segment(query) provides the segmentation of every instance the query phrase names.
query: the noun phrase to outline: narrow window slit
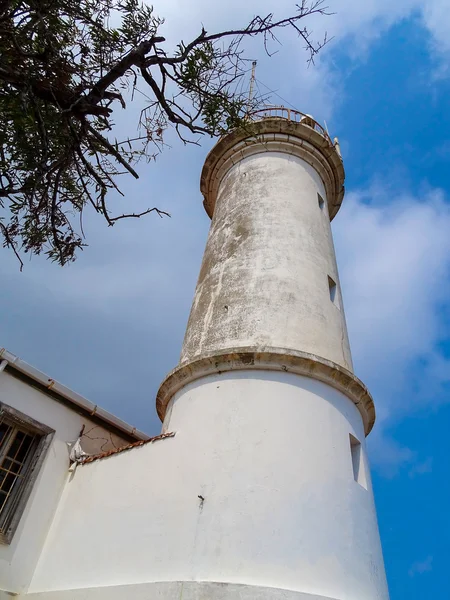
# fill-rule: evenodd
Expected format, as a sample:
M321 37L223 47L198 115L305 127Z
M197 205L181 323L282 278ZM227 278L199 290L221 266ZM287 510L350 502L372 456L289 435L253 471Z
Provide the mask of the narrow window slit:
M361 444L351 433L350 435L350 446L352 462L353 472L353 476L355 481L364 488L367 489L367 482L366 471L365 467L364 456Z
M325 202L323 197L319 194L317 194L319 207L322 211L324 208Z
M337 285L335 281L329 276L328 277L328 281L330 300L338 307L339 307L338 300L337 289Z

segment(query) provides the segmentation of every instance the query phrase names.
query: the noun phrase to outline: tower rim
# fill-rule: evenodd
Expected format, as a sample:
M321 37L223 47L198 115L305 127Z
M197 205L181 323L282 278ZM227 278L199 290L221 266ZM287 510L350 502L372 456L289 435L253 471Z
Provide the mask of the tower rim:
M312 117L289 109L288 116L273 115L269 109L260 112L264 115L260 119L257 112L247 126L235 129L223 135L207 155L200 178L200 188L204 198L204 207L209 217L213 216L217 195L221 180L229 170L242 159L252 155L275 151L302 158L317 170L325 186L330 221L335 217L341 206L345 191L344 185L345 173L338 143L333 143L328 134ZM300 115L300 121L294 120ZM282 110L277 107L272 110Z
M175 394L187 384L210 375L219 374L226 372L250 370L261 370L283 372L309 377L318 380L331 386L347 396L356 406L362 417L366 437L371 432L375 422L375 408L372 396L365 385L354 374L333 362L319 356L293 349L255 346L256 347L237 347L205 353L197 358L181 363L167 375L159 388L156 399L156 410L162 422L164 420L168 404Z

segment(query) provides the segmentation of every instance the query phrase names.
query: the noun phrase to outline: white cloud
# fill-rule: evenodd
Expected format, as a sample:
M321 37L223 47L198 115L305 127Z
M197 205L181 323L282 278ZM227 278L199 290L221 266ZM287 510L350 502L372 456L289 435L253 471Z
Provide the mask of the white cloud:
M412 564L408 572L409 576L413 577L417 575L423 575L424 573L431 572L433 567L433 556L429 555L427 558L421 561L417 561Z
M409 465L411 477L431 463L399 444L390 435L390 425L419 407L446 401L441 387L450 380L450 361L439 352L439 342L450 335L441 307L448 306L450 259L450 209L439 189L419 194L395 194L384 186L374 185L370 189L349 193L334 228L356 371L373 392L379 421L370 439L374 460L386 475L393 476L400 465ZM123 223L112 231L100 233L101 224L95 225L89 255L70 269L50 275L46 283L51 294L111 321L117 319L136 331L131 337L139 352L141 336L149 339L147 350L157 354L163 369L174 367L173 356L178 352L209 223L202 212L198 189L198 177L208 141L199 151L181 149L177 144L154 164L148 166L137 197L138 208L154 204L160 205L159 198L166 198L170 189L172 221L165 223L151 221ZM295 36L284 31L280 51L269 60L260 41L249 42L247 57L259 59L257 77L297 107L321 120L330 119L339 103L345 100L345 74L337 71L333 59L335 49L345 50L355 65L366 58L373 42L401 21L415 17L430 34L429 52L439 60L450 50L448 34L450 15L443 0L430 0L425 4L416 0L328 0L333 16L312 18L305 22L319 40L326 31L336 38L320 56L314 68L307 69L302 45ZM204 0L156 0L155 11L167 19L163 30L171 44L196 36L202 23L210 31L246 24L254 15L273 11L273 0L229 0L225 3L214 3ZM289 13L295 2L280 0L276 6L276 18ZM153 381L148 394L150 406L158 381ZM126 358L123 370L132 368ZM144 361L157 362L150 354ZM112 354L105 350L104 362ZM419 362L421 379L416 377ZM283 103L276 95L272 101ZM135 194L126 190L127 198Z
M368 439L369 454L371 458L371 462L382 475L386 478L391 479L398 475L400 470L407 467L411 470L415 467L419 458L417 452L397 442L386 428L389 424L385 422L383 428L378 421ZM377 404L377 397L374 402Z
M415 410L449 400L442 386L449 380L448 362L439 349L439 343L450 337L450 332L443 306L448 308L450 261L450 207L439 190L429 191L420 198L408 194L395 197L387 190L375 186L368 190L349 193L344 201L342 212L336 219L334 230L347 316L356 372L368 386L374 396L378 419L371 444L376 447L374 458L387 474L392 474L396 466L416 460L416 455L411 451L398 445L389 436L389 429L395 421Z
M376 188L361 192L349 193L345 200L345 208L336 219L335 235L341 269L353 346L361 369L372 371L373 355L379 356L384 370L388 368L391 380L402 382L402 373L398 371L399 364L411 364L418 358L435 358L437 345L443 334L438 307L447 300L449 290L448 277L450 266L450 240L448 233L450 222L450 208L439 190L428 192L421 199L408 195L387 199L382 189Z
M429 457L421 462L416 463L409 471L407 475L411 478L415 478L415 477L427 474L432 473L433 469L433 457Z
M407 465L412 477L431 465L414 451L397 443L390 433L393 424L415 410L448 401L441 386L450 380L449 361L440 353L439 343L450 336L443 305L448 307L450 260L450 208L440 190L429 190L418 196L396 193L379 185L348 193L333 226L356 374L366 383L374 396L377 412L377 424L369 439L373 461L386 476L394 476L400 466ZM74 347L80 347L93 336L106 339L95 367L99 377L92 377L92 366L77 370L65 362L55 365L62 374L51 372L80 391L94 394L97 401L117 411L120 404L111 404L116 388L124 390L127 373L137 373L133 400L137 408L145 403L153 412L153 400L159 380L176 364L209 223L202 210L197 178L200 164L182 148L165 155L158 169L158 181L171 182L173 219L165 221L150 217L140 221L125 222L110 230L99 220L90 220L87 226L92 244L78 262L65 269L59 269L43 261L35 261L19 276L13 263L12 286L23 286L25 295L32 297L36 313L47 323L62 306L75 315L69 334ZM47 353L53 365L56 357L49 346L35 348L39 356L38 366L45 369L43 352ZM111 378L108 373L118 351L121 355L121 369ZM74 365L93 359L90 348L76 357ZM120 407L121 414L129 420L136 421L131 406ZM146 364L152 365L153 374L149 389L145 390ZM66 323L56 335L55 344L63 344ZM175 182L170 175L182 159L184 168L177 170L179 177ZM78 324L86 320L94 322L89 332ZM32 362L36 360L31 354L23 357Z
M435 49L441 52L446 52L450 51L450 41L448 33L450 21L448 3L444 0L434 0L423 3L423 18L426 26L432 35L435 46Z
M90 246L77 263L63 270L35 259L20 276L12 256L1 253L5 288L16 291L17 298L1 299L5 311L27 311L4 324L1 343L60 379L134 422L153 410L154 393L163 374L176 363L209 223L202 210L198 179L208 140L201 149L185 149L176 144L153 164L141 167L143 178L133 187L125 188L125 202L132 201L134 211L156 205L173 213L167 222L151 216L142 221L123 222L109 230L99 218L88 217L85 227ZM386 473L393 473L398 464L424 461L408 448L401 447L389 435L389 426L432 396L434 402L445 401L440 386L450 379L450 362L439 352L438 343L449 334L440 307L446 304L450 291L447 279L450 266L450 211L440 191L429 191L422 195L400 195L394 199L390 191L378 186L348 194L334 228L356 371L374 393L379 423L371 437L376 450L375 458ZM333 65L333 49L346 42L355 62L370 49L371 42L401 20L416 14L434 37L433 52L444 53L449 43L445 33L450 11L442 11L443 0L429 0L425 8L416 0L330 0L329 6L337 15L311 19L309 24L319 39L326 28L336 39L312 70L305 67L306 56L295 38L288 35L278 53L266 61L261 44L249 47L250 54L261 57L257 77L303 110L327 120L343 96L343 81ZM173 41L195 35L202 21L210 30L244 23L256 13L268 12L274 6L270 0L251 0L244 4L237 0L219 4L198 0L189 3L178 0L157 1L155 10L168 19L165 30ZM295 4L289 0L279 0L276 14L283 15ZM423 381L415 379L415 367L420 361ZM129 112L124 127L137 116ZM417 388L410 394L412 380ZM113 367L120 356L120 368Z
M450 26L450 13L445 0L428 0L425 4L419 0L330 0L324 3L331 15L312 15L302 22L313 34L314 40L321 40L326 32L333 40L320 54L314 69L308 69L302 43L294 32L283 30L279 36L283 46L272 46L278 52L270 59L265 56L262 40L247 43L250 58L259 58L258 76L304 112L312 112L319 120L328 119L345 94L343 74L336 72L333 57L336 49L344 50L355 64L364 60L373 42L381 37L393 26L414 16L430 35L428 50L437 62L437 69L431 73L429 77L448 75L447 63L450 41L448 34ZM156 13L166 17L163 31L173 45L180 40L188 41L199 33L202 24L210 32L246 25L254 15L265 15L275 10L274 17L280 19L295 12L295 3L291 0L279 0L276 5L270 0L248 0L244 4L239 0L230 0L225 3L212 3L206 0L198 0L188 3L178 0L158 0L153 3ZM273 102L280 102L274 95Z

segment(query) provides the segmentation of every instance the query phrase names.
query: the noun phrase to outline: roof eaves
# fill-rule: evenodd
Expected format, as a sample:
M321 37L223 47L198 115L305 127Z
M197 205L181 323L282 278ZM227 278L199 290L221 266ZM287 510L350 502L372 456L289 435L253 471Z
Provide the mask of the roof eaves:
M144 441L149 439L148 435L139 430L80 395L27 363L4 348L0 348L0 360L6 360L8 365L8 370L13 369L23 374L51 392L65 400L107 424L135 439Z

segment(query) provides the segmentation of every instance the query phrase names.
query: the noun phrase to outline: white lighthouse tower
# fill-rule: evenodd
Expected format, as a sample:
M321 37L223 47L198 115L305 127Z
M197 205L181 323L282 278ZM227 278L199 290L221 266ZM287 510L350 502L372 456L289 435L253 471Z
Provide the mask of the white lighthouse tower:
M14 594L26 589L29 600L389 600L364 439L373 426L375 416L372 397L353 372L330 224L343 199L344 170L338 146L311 117L287 109L267 110L255 116L248 126L223 136L207 157L200 183L212 222L179 364L166 378L158 391L157 408L163 423L163 435L87 457L67 475L63 454L48 453L61 483L52 493L44 477L35 514L41 529L29 528L0 556L0 573ZM41 413L56 430L57 450L72 431L54 406L52 413ZM88 406L91 420L98 408L73 395L75 410ZM56 382L29 368L26 372L52 389ZM17 540L23 542L18 559L14 556ZM62 398L68 399L67 389L60 385ZM29 406L39 407L38 397ZM16 569L10 570L11 555Z
M198 511L194 534L180 527L178 536L170 535L178 561L170 564L171 548L165 548L167 579L188 582L185 598L232 600L386 600L388 595L365 443L375 419L373 400L353 371L330 223L340 208L344 193L344 170L338 146L311 117L285 109L268 109L252 122L250 131L236 130L221 138L207 157L201 179L205 208L212 222L178 368L171 372L158 391L157 408L165 431L177 431L177 445L165 464L172 478L174 468L182 480L174 518L178 524L192 521L191 495L197 491Z
M207 157L200 183L212 222L179 364L165 379L157 395L157 410L163 422L163 435L87 458L65 481L45 539L29 535L25 556L18 564L30 580L26 587L30 600L302 600L389 600L365 444L375 418L372 397L353 372L330 224L343 199L344 170L338 146L311 117L290 110L267 110L260 114L244 129L237 129L222 137ZM16 571L11 574L3 568L13 592L20 592ZM47 505L47 486L45 494L37 507Z

